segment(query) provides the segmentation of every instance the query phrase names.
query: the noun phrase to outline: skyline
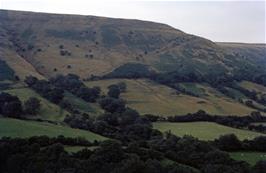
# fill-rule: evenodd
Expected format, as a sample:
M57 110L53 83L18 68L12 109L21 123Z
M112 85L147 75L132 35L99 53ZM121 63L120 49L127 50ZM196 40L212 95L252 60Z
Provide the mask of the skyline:
M266 43L265 28L265 1L181 1L115 1L110 1L102 0L94 1L70 0L66 1L60 0L55 1L51 0L2 0L0 3L0 8L3 9L27 11L42 12L64 14L70 14L91 15L117 18L145 20L167 24L175 28L183 31L187 33L203 37L216 42L233 42L256 43Z

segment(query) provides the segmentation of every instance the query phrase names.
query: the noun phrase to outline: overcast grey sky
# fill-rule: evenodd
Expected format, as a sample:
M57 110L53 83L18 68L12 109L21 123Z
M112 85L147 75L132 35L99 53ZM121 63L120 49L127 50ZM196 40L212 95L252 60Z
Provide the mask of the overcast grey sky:
M195 0L193 1L157 1L159 0L152 1L148 0L144 1L126 1L98 0L0 0L0 9L9 9L29 11L44 12L59 13L76 14L91 15L111 17L137 19L153 21L169 24L170 25L185 32L207 38L213 41L233 42L264 43L266 42L265 33L265 0L253 1L244 0L242 1L231 1L227 0L221 1L216 0L208 1Z

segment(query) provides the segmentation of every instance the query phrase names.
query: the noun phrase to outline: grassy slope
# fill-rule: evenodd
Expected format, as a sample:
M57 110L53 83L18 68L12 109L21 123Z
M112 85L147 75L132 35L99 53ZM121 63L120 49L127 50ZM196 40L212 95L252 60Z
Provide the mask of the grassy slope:
M89 103L77 97L70 93L66 92L65 95L64 99L68 99L66 100L69 101L75 108L76 109L82 112L91 114L92 115L98 115L102 113L103 113L103 111L99 106L97 103Z
M31 97L35 97L41 100L41 107L40 114L36 117L42 119L56 121L62 121L66 115L66 114L70 114L67 111L63 110L58 106L50 102L42 97L34 91L28 88L17 88L19 89L14 89L6 90L4 91L10 93L10 94L18 96L23 102L29 98Z
M251 91L253 90L257 92L259 92L266 93L266 88L265 86L254 83L247 81L243 81L240 83L240 87L241 86Z
M230 153L230 155L233 159L238 160L245 161L252 165L253 165L257 164L255 163L261 160L266 160L266 153L260 152L243 152L239 151L241 152L234 152Z
M105 74L126 63L135 62L151 65L155 70L164 71L178 70L182 72L186 72L193 71L201 73L228 72L232 70L232 66L235 68L239 68L243 62L249 65L260 64L262 65L258 59L262 59L265 45L256 46L252 45L245 45L243 53L247 54L251 56L255 54L257 58L249 58L249 61L242 57L232 58L225 56L225 50L231 52L231 47L227 48L228 44L217 44L206 39L187 34L168 25L145 21L117 19L89 16L36 13L0 10L0 15L2 22L2 26L3 38L6 43L2 48L10 52L4 53L11 55L4 56L8 62L12 56L15 60L18 53L36 69L29 70L33 73L38 72L46 77L54 76L59 73L74 73L79 75L83 78L88 78L91 74L98 75ZM64 45L64 49L71 52L71 56L61 56L60 53L59 45ZM19 74L29 68L24 69L13 63L14 68L18 68L15 73ZM17 50L15 45L27 49L23 51ZM87 57L85 55L93 55L93 58ZM28 45L35 47L29 50ZM69 64L73 68L66 68ZM240 46L234 44L234 48ZM251 46L252 49L245 50ZM53 71L56 67L57 71Z
M201 122L181 123L174 123L162 122L158 122L153 124L155 129L157 129L163 132L171 130L171 134L172 133L178 136L189 135L191 135L200 139L205 140L212 140L217 138L221 135L233 133L238 136L238 138L242 140L245 139L251 139L257 136L263 135L263 134L246 130L242 130L229 127L221 125L215 123L205 122Z
M110 85L123 81L127 84L127 91L122 94L122 98L126 100L128 106L137 110L143 114L149 113L157 115L180 115L184 114L198 111L200 109L204 110L212 114L226 115L227 114L245 115L249 113L254 110L243 105L223 95L209 86L197 84L198 89L197 92L204 90L206 96L201 96L201 98L195 97L190 96L182 94L176 95L174 90L166 86L158 84L148 80L141 79L137 80L121 79L114 79L110 80L104 80L88 82L85 84L88 86L100 86L104 93L108 93L106 88Z
M95 74L99 75L110 72L110 71L119 66L130 61L137 61L135 57L139 54L144 54L144 50L140 50L132 47L145 44L141 46L146 48L146 44L154 43L159 43L156 41L149 40L159 36L165 41L160 44L166 43L169 40L179 35L186 36L186 34L171 27L161 24L132 20L125 20L109 19L101 17L70 15L61 15L8 11L3 11L3 17L8 16L5 24L8 29L16 32L17 37L20 41L19 44L23 46L30 44L34 45L33 51L21 52L27 54L27 58L29 61L36 69L47 77L55 75L58 73L74 73L79 75L82 77L87 77L91 74ZM103 35L112 36L120 40L126 39L130 31L135 31L139 38L137 38L138 43L133 43L129 46L125 45L124 41L120 44L113 44L111 39L109 45L103 40L108 40L108 38L103 38ZM72 55L70 56L61 56L60 53L59 45L64 45L64 49L70 51ZM89 55L93 53L93 58L87 58L86 55ZM113 28L105 34L104 34L109 27ZM35 52L39 48L43 49L39 52ZM67 68L67 65L71 65L73 68ZM58 72L53 72L55 67ZM21 27L15 27L18 23ZM48 34L50 30L54 34ZM21 19L25 21L21 23ZM6 40L10 40L7 36ZM13 51L15 49L7 49ZM146 35L143 38L142 34ZM19 69L17 72L19 75Z
M244 115L248 114L251 112L256 110L251 108L250 108L242 104L241 104L234 100L226 96L220 92L211 87L206 84L185 83L184 83L180 83L184 86L189 86L185 88L205 99L211 103L214 109L209 110L203 109L210 113L223 115L223 114L227 115L229 114ZM233 91L239 97L243 96L238 92L237 91Z
M19 78L23 80L26 76L32 75L40 79L44 79L44 77L36 71L36 70L31 64L21 57L15 52L10 50L5 49L3 51L5 55L6 56L0 56L0 59L4 60L15 72L15 73Z
M83 130L75 129L68 127L50 124L48 123L44 123L31 121L27 121L15 119L5 118L0 118L0 137L6 136L11 137L26 137L37 136L46 135L50 137L55 137L59 135L63 135L66 137L83 137L86 139L91 141L96 140L104 140L105 138L101 136L88 131Z
M266 126L266 122L260 122L258 123L252 123L250 124L257 125L261 125Z
M260 98L261 96L266 94L266 88L265 86L254 83L247 81L243 81L239 83L240 86L250 91L254 91L257 92L257 96ZM253 104L258 108L262 109L266 109L266 105L261 104L253 100Z

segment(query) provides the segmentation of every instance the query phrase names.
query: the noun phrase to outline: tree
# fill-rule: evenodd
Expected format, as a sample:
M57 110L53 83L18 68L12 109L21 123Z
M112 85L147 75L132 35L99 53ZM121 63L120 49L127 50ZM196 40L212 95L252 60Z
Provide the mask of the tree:
M266 169L266 161L264 160L265 161L262 160L260 161L258 161L253 168L253 169L252 173L264 173Z
M140 117L139 113L136 111L132 109L128 108L124 111L126 112L121 113L121 115L120 122L118 122L122 125L127 125L134 124L137 119L138 118Z
M7 116L9 117L20 118L21 114L22 114L22 110L21 101L17 100L15 101L13 101L5 103L2 107L2 114Z
M4 114L2 115L10 117L18 118L20 117L23 111L22 110L22 106L21 102L17 96L13 96L7 93L2 92L1 94L0 92L0 114Z
M124 159L125 155L125 154L123 151L121 143L117 141L111 140L106 140L101 143L99 148L91 155L90 159L93 164L96 168L97 169L101 169L103 170L99 172L106 172L109 168L109 170L114 168L107 166L111 163L116 164L114 163L118 163Z
M24 81L30 88L32 86L39 80L35 77L31 76L27 76Z
M107 88L109 89L108 94L109 97L118 98L119 98L121 92L118 85L111 85Z
M22 168L23 168L23 165L25 165L26 159L25 155L21 154L15 154L8 158L7 162L7 166L8 172L16 173L20 173Z
M247 100L246 102L245 100L245 104L250 107L251 107L255 106L253 105L253 101L251 100Z
M125 92L127 88L127 86L125 82L119 82L117 85L119 88L121 92Z
M84 87L80 87L76 93L78 97L79 97L83 99L88 102L95 102L98 97L99 97L100 93L100 88L98 87L89 88L82 86Z
M53 88L49 90L50 91L46 93L46 98L52 102L57 104L63 99L64 95L64 90L57 88Z
M32 115L36 115L40 110L41 107L40 100L34 97L30 97L27 101L25 101L24 105L24 109L25 113Z
M64 96L64 90L60 88L54 86L49 82L45 80L38 80L37 78L30 76L28 77L26 77L25 83L27 83L29 87L31 87L33 89L42 96L49 100L50 101L57 104L58 103L61 101Z
M229 135L225 135L219 136L221 137L217 140L214 141L217 143L218 147L219 148L226 151L232 151L239 150L241 147L241 142L237 137L236 135L232 134L227 134Z
M121 112L125 111L125 102L123 100L119 99L117 99L109 97L106 97L102 99L99 102L99 103L102 108L108 112L112 113L117 112L121 113Z
M258 151L262 151L265 152L266 150L266 146L265 148L266 144L266 137L264 136L260 136L256 137L253 141L253 145L252 143L253 147L254 148Z

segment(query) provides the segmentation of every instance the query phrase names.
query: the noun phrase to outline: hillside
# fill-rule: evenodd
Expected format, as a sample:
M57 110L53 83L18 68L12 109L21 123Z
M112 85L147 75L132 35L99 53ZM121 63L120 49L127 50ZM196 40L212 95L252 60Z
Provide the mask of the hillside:
M21 100L22 101L24 102L31 97L35 97L39 99L40 99L41 104L41 108L40 112L38 116L34 116L31 118L39 118L41 119L54 121L58 122L63 121L66 115L66 114L70 114L68 112L58 106L59 105L54 104L43 98L38 94L32 90L28 88L21 88L17 89L13 89L5 90L3 91L6 92L10 94L18 96Z
M264 73L266 63L265 56L265 45L251 45L216 43L209 40L192 35L187 34L168 25L151 22L136 20L106 18L93 16L65 15L25 12L0 10L1 41L0 48L1 55L0 59L5 61L14 70L15 74L21 78L31 74L40 78L45 77L50 77L60 73L64 74L71 73L77 74L83 78L87 78L91 75L104 75L123 65L132 63L143 64L151 71L158 73L177 72L183 75L193 72L203 75L209 74L216 75L237 73L244 70L258 74Z
M193 96L181 93L179 94L173 89L169 87L155 83L149 80L140 79L136 80L124 79L112 79L108 80L104 80L85 82L88 87L99 86L102 88L104 94L107 94L108 89L107 88L109 85L116 84L120 82L125 82L127 86L127 91L120 96L127 101L127 105L143 114L151 114L164 116L183 115L188 113L195 112L201 109L211 114L226 115L247 115L256 110L248 107L246 105L238 103L238 102L224 95L215 89L205 84L183 83L187 90L191 89L193 87L195 94L197 91L203 93L198 97Z
M229 127L228 127L214 123L208 122L201 122L181 123L174 123L161 122L157 123L154 123L154 128L159 130L163 132L172 131L170 132L178 136L189 135L196 137L202 140L213 140L218 138L222 135L233 133L240 139L242 140L247 139L252 139L258 136L264 135L261 133L253 132L246 130L237 129Z

